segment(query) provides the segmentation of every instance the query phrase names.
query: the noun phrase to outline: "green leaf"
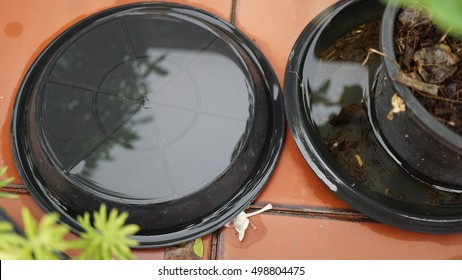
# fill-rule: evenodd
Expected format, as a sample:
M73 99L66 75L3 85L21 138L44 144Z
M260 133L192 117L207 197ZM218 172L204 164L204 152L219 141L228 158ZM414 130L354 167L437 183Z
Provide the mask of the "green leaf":
M14 177L10 177L12 178L8 178L4 180L0 181L0 187L5 187L10 184L10 183L14 181Z
M7 186L14 181L14 178L6 178L8 179L0 180L0 188L6 187ZM17 196L17 195L5 192L0 191L0 198L16 198ZM8 168L7 166L0 168L0 177L4 176Z
M196 238L198 239L195 239L193 247L193 251L196 255L202 259L203 257L204 251L204 247L203 242L201 238Z
M24 225L24 229L26 237L30 238L34 238L36 236L37 230L37 224L35 220L32 216L28 208L23 208L22 211L22 217Z
M106 205L102 204L99 210L93 213L93 224L92 222L91 215L87 212L77 218L83 229L80 240L70 241L64 239L69 233L68 227L58 223L59 217L57 213L45 214L40 222L35 219L27 208L22 208L22 215L24 226L24 231L25 237L14 232L12 224L7 222L0 222L0 259L57 259L57 252L64 252L69 249L81 249L80 259L134 259L130 246L139 246L139 242L129 237L139 231L139 226L131 224L125 225L128 215L126 212L120 213L117 209L113 209L108 213ZM8 178L0 181L0 189L12 183L15 178ZM0 191L0 198L12 198L17 197L16 195ZM8 168L3 166L0 170L0 178L6 174Z
M9 199L16 198L19 197L15 194L10 193L6 192L1 192L0 190L0 198L7 198Z
M53 213L44 215L41 221L37 222L27 208L23 208L22 214L26 239L24 246L24 250L28 251L36 259L58 259L56 252L65 252L70 246L72 244L65 240L65 237L69 234L69 230L67 226L58 223L59 216L55 213Z
M139 231L139 226L133 224L125 225L125 222L128 217L128 213L124 212L119 214L118 209L113 209L108 213L106 205L102 204L99 211L93 213L93 224L92 226L90 216L87 212L82 216L78 216L77 219L84 229L84 232L80 235L81 241L78 245L83 250L79 258L82 259L133 259L134 257L130 249L130 246L137 246L139 242L129 237Z
M448 31L453 35L462 36L462 0L446 0L442 1L428 0L388 0L387 2L402 6L414 6L419 8L427 12L432 18L436 25L440 27L444 31Z
M0 233L7 232L11 232L13 229L13 225L11 223L2 221L1 223L0 221Z

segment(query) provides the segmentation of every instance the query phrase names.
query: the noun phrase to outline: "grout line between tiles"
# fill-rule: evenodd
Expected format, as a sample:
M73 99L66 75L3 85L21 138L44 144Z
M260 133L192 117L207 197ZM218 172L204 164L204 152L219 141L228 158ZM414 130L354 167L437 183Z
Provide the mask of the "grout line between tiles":
M235 25L235 22L237 10L237 4L238 0L232 0L232 6L231 10L230 23L234 25Z
M328 211L330 212L322 211L299 211L289 210L291 211L283 210L273 210L268 212L268 214L273 214L282 216L301 217L307 218L330 219L339 221L360 222L372 222L376 223L376 221L360 213L350 212L342 212Z
M212 233L211 243L210 256L210 260L217 260L218 256L218 238L219 240L218 233L219 235L218 230Z
M2 191L10 193L19 194L29 194L29 192L25 186L23 185L19 185L11 184L13 185L9 185L6 187L2 188Z
M291 216L295 217L318 218L322 218L338 220L344 221L361 222L376 222L376 221L363 214L351 209L322 208L315 208L295 209L282 206L273 205L273 209L264 212L267 213L276 215ZM252 210L257 210L263 208L256 205L252 205L248 208Z

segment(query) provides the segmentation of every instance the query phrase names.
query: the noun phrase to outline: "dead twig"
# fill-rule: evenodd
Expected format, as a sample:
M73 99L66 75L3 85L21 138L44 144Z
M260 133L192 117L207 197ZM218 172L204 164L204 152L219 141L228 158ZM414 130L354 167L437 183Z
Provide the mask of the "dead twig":
M419 91L421 91L426 93L432 96L437 96L438 94L439 87L436 85L432 84L428 84L424 82L417 79L411 77L402 71L401 70L395 78L396 81L402 84L410 87Z
M371 54L376 54L384 57L390 60L397 65L398 68L400 68L399 64L390 56L385 53L384 53L372 48L370 48L366 57L362 64L363 66L367 63L369 59Z
M452 26L448 28L448 29L442 37L440 38L439 43L443 43L445 41L452 29Z
M425 97L434 99L444 101L449 103L458 104L462 104L462 101L458 100L455 100L442 97L438 96L434 96L424 92L420 91L417 90L416 92L421 95Z

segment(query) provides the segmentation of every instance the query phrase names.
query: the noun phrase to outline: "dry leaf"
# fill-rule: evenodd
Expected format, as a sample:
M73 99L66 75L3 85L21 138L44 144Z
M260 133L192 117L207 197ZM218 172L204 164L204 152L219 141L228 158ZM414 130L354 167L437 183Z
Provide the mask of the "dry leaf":
M444 82L448 78L452 76L458 68L457 65L461 62L458 56L454 54L449 46L445 44L439 44L421 49L416 51L413 58L416 63L418 67L418 71L423 80L427 83L434 84L438 84Z

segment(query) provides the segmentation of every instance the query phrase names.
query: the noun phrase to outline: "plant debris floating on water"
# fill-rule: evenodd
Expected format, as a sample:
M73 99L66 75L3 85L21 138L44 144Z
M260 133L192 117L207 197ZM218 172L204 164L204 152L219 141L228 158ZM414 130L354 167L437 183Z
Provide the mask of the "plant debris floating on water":
M393 120L393 115L401 112L405 112L406 110L406 108L404 100L395 93L392 97L392 102L391 100L392 108L388 114L387 117L389 120Z

